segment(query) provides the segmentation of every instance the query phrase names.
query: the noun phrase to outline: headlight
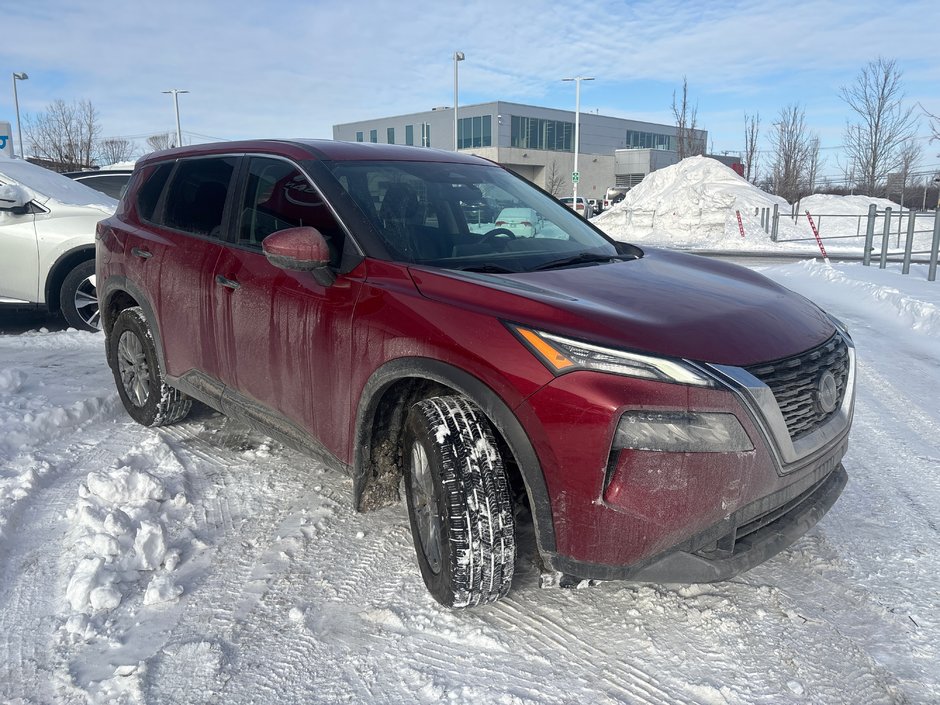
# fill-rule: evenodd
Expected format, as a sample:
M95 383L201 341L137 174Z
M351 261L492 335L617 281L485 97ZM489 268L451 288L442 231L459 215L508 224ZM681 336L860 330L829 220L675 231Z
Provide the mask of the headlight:
M828 313L826 314L835 327L846 337L851 341L851 336L847 327L846 324L839 319L832 315Z
M603 347L519 326L508 326L553 373L558 374L583 369L694 386L711 387L716 385L711 379L683 361Z
M622 416L615 435L613 446L614 450L625 449L674 452L736 452L753 450L753 445L735 416L727 413L629 411Z

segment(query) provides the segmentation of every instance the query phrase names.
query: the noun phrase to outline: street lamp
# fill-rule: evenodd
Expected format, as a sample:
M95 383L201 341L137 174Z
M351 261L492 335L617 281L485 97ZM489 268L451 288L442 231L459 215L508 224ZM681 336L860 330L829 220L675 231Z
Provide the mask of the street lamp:
M454 63L454 147L455 153L458 149L458 62L463 61L465 58L464 52L455 52L453 57Z
M182 93L188 93L188 90L171 89L166 91L161 92L165 94L173 94L177 131L177 142L176 146L178 147L182 146L182 140L179 110L178 99L178 95Z
M17 80L28 80L28 75L24 72L18 73L13 71L13 87L15 106L18 138L21 158L25 159L25 156L23 148L22 133L20 121L20 116L18 104L17 86L16 84Z
M586 77L578 76L573 78L564 78L563 81L572 81L576 83L576 110L574 156L574 163L572 179L573 187L573 205L576 212L577 210L577 196L579 176L578 170L580 109L580 82L595 80L594 77ZM585 215L588 211L585 207Z

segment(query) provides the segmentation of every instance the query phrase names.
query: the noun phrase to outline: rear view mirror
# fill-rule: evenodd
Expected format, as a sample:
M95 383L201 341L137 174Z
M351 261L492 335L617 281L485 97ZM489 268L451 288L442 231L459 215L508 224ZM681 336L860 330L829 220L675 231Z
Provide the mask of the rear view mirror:
M262 248L267 259L273 266L290 271L311 272L319 285L330 286L335 280L335 275L329 267L330 261L330 252L328 244L322 234L316 228L304 226L277 231L266 237L262 242Z
M5 211L10 211L16 213L25 213L27 205L31 199L30 194L22 186L15 184L10 184L6 185L0 185L0 210Z

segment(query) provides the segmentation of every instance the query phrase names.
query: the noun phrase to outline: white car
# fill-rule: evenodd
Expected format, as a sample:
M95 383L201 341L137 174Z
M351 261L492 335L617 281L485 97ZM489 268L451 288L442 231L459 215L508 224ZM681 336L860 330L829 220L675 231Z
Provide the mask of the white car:
M561 202L570 208L574 209L577 213L587 219L588 219L594 216L593 208L590 202L586 199L582 197L578 197L576 206L574 203L575 199L571 197L560 198Z
M533 237L543 228L543 218L537 211L531 208L505 208L500 211L495 223L496 228L504 228L510 231L515 237Z
M0 307L40 307L56 313L60 310L70 327L86 330L99 330L100 324L95 277L95 234L98 221L113 214L118 201L66 177L25 161L0 156Z

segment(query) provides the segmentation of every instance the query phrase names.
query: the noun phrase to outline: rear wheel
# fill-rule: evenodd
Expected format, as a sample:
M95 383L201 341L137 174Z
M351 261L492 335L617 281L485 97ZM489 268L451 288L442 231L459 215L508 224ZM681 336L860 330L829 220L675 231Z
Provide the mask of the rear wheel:
M425 399L411 408L405 427L404 441L405 483L410 522L419 565L426 585L435 599L447 607L468 607L494 601L506 595L511 587L515 556L514 525L507 477L492 429L480 409L459 395Z
M136 421L146 426L158 426L171 424L181 420L188 414L191 406L191 399L178 390L166 384L158 362L153 337L140 307L131 307L120 313L107 340L109 357L113 362L113 373L120 398L129 415Z
M74 267L64 279L60 289L60 307L63 315L69 325L79 330L96 331L101 328L95 276L95 260L87 260Z

